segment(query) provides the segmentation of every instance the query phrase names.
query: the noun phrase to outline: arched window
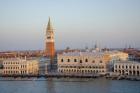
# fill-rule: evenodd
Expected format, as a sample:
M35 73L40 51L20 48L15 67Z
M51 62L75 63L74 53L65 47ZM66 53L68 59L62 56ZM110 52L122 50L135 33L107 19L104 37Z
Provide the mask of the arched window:
M80 63L82 63L82 60L80 60Z
M62 62L65 60L61 59L61 63Z
M74 59L74 62L77 62L77 59Z
M126 66L126 70L128 68L127 64Z
M129 71L129 75L132 75L132 71Z
M102 60L100 60L100 63L102 63Z
M119 67L120 69L120 64Z
M133 71L133 75L137 74L136 73L136 71Z
M85 59L85 62L88 62L88 59Z
M66 60L69 62L70 62L70 59Z
M131 69L131 66L128 67Z
M139 70L138 72L137 70L137 76L139 76L140 74Z
M95 63L95 60L93 60L92 63Z
M124 69L123 71L122 69L122 75L126 74L125 73Z

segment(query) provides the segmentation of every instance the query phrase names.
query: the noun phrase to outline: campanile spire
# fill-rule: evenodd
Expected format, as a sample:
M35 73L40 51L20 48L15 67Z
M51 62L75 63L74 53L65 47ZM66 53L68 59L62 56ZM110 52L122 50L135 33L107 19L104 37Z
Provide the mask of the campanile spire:
M47 29L48 31L52 31L53 29L50 17L49 16L48 26L47 24Z
M54 39L54 30L52 26L52 24L50 18L50 16L48 22L48 23L46 31L46 35L45 46L46 44L45 49L45 56L47 57L54 58L55 54L55 46L54 42L55 44Z

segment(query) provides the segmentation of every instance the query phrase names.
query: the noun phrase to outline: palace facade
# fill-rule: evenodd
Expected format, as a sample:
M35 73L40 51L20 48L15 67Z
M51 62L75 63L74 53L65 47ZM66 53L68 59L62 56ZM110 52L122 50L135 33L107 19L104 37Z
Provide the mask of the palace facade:
M109 63L115 60L127 60L128 56L126 53L123 55L122 55L123 53L118 51L117 53L117 51L103 52L82 52L76 51L78 52L72 52L64 53L66 52L57 55L58 59L57 58L58 62L58 71L59 73L70 74L79 74L77 73L82 74L106 74L108 70L108 67L107 67Z
M138 62L128 61L124 61L122 62L118 62L114 63L114 72L120 74L120 75L131 76L140 76L140 63Z
M9 59L3 60L3 64L2 75L38 75L39 70L38 61L36 60L29 60L17 58L13 58Z

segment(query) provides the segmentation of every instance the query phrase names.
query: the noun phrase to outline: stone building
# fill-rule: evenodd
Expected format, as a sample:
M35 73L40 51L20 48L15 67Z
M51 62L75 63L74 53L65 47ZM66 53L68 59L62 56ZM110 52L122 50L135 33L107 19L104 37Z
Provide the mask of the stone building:
M114 63L114 72L121 75L130 76L140 76L140 63L138 62L128 61L124 61L122 62L118 62Z
M38 75L39 69L38 65L38 61L36 60L29 60L17 58L13 58L9 59L3 60L3 64L2 75Z
M121 61L127 61L129 56L128 55L128 54L123 52L117 51L109 51L105 52L105 54L106 58L107 57L109 61L107 65L109 66L107 67L109 72L115 71L113 70L114 68L114 63Z
M128 56L126 55L124 56L123 53L118 51L119 52L114 51L108 52L81 52L75 51L77 52L71 52L58 54L57 56L58 71L59 73L70 74L78 74L76 73L83 74L106 74L108 70L108 64L113 61L119 59L117 60L122 60L127 59ZM123 55L124 57L122 57Z

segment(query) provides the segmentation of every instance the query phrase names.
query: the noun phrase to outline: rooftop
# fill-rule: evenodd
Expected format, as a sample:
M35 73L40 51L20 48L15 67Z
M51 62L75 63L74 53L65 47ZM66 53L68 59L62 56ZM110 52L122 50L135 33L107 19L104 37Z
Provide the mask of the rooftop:
M116 51L102 52L86 52L88 51L84 52L74 51L76 52L66 52L68 53L64 52L62 54L58 54L58 55L67 56L90 56L101 57L105 54L111 54L118 53L120 51Z
M140 64L140 62L136 61L122 61L120 62L116 62L116 64L118 63L121 64L119 63L123 64L127 64L125 63L130 64Z

